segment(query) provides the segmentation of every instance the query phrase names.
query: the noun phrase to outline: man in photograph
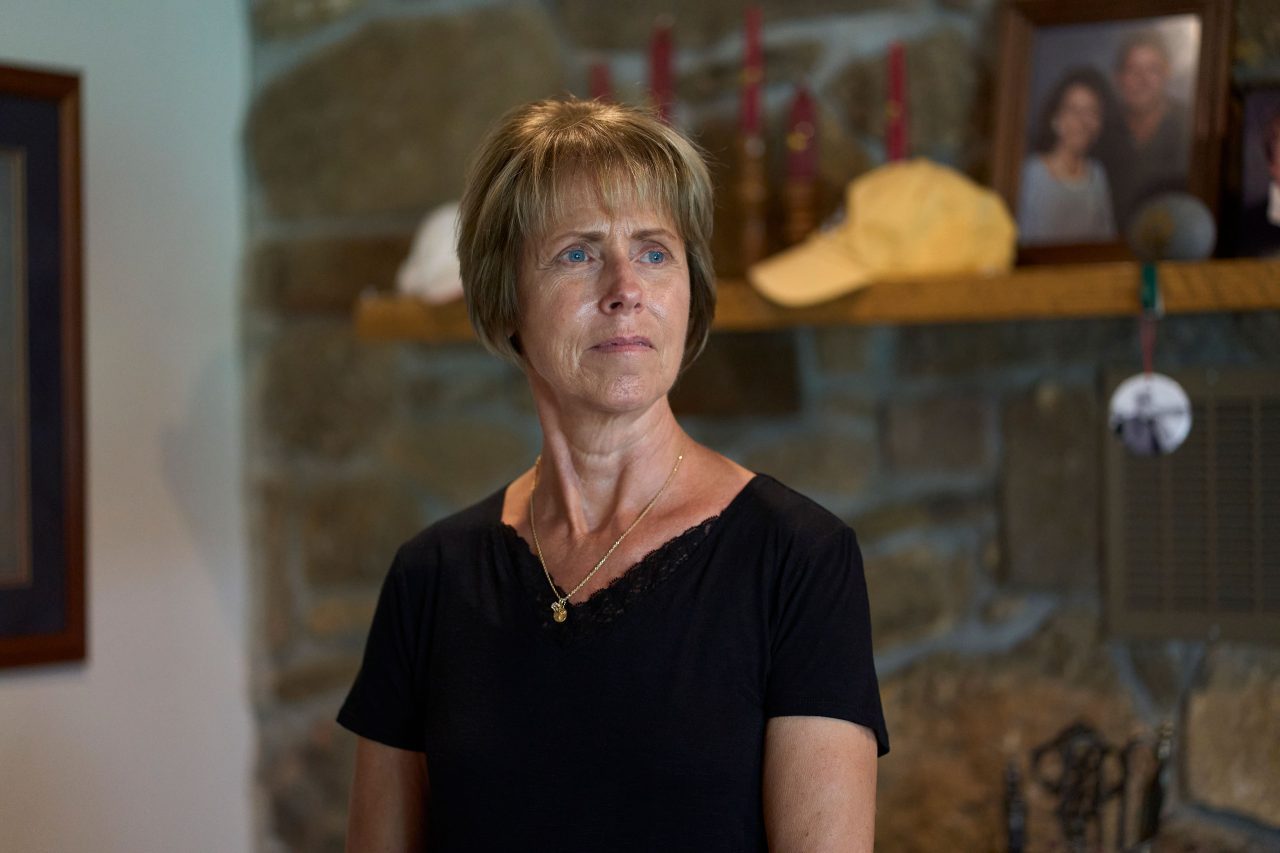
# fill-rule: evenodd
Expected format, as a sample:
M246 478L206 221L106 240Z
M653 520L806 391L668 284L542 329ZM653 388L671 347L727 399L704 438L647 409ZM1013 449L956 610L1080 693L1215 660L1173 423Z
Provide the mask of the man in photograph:
M1267 189L1260 201L1246 207L1241 225L1240 248L1242 254L1257 256L1268 256L1280 253L1280 110L1275 110L1262 125L1260 139L1265 154Z
M1118 103L1118 114L1099 143L1098 155L1104 166L1109 180L1117 225L1123 231L1146 200L1160 192L1187 189L1191 141L1190 113L1185 103L1173 97L1169 90L1172 64L1168 46L1156 30L1143 30L1133 34L1122 43L1116 58L1113 80Z

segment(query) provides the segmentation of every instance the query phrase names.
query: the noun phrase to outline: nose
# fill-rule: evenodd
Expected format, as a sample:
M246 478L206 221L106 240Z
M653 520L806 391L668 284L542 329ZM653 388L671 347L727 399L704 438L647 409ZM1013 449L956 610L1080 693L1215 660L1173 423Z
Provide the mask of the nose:
M604 285L603 292L600 302L600 310L606 314L632 313L643 309L643 283L627 258L612 257L606 260L603 271Z

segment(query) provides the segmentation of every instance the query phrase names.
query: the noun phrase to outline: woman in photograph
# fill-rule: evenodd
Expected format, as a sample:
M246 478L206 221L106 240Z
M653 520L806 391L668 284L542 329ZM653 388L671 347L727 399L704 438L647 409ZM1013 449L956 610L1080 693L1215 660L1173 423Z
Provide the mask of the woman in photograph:
M1105 78L1096 69L1080 68L1067 73L1048 95L1032 140L1032 153L1024 162L1020 184L1017 218L1020 245L1108 242L1117 237L1107 176L1102 166L1092 155L1108 115L1109 96Z
M873 843L877 756L888 748L872 654L869 613L861 559L854 532L838 518L766 474L754 473L693 439L674 418L667 396L679 373L701 350L711 327L716 294L709 244L714 206L708 169L693 144L649 113L614 103L541 101L509 113L480 147L461 204L458 249L469 315L481 341L525 372L542 432L541 453L520 476L479 503L433 525L400 547L384 584L359 674L338 720L359 736L349 822L348 851L733 851L871 851Z

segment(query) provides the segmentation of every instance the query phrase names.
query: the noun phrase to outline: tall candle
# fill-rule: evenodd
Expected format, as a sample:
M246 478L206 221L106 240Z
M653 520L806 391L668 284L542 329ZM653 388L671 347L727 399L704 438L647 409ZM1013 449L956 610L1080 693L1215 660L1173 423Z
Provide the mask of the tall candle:
M816 215L818 150L816 132L817 117L814 102L806 87L800 86L790 108L786 140L787 156L787 175L784 187L784 219L783 236L788 245L798 243L816 228Z
M789 179L808 181L816 175L817 158L816 133L816 113L813 99L806 87L800 86L797 91L792 103L789 116L787 138L787 175Z
M672 20L664 15L656 21L650 45L650 89L652 104L654 109L663 122L670 124L673 102L672 67Z
M589 73L589 88L590 98L605 101L613 101L610 67L606 61L596 61L590 64Z
M887 64L886 133L885 141L887 158L891 161L904 160L908 154L909 136L905 50L901 42L893 42L890 47Z
M761 38L762 14L760 6L752 5L747 8L745 23L745 44L741 115L742 131L748 135L759 135L761 131L761 92L764 76L764 68Z

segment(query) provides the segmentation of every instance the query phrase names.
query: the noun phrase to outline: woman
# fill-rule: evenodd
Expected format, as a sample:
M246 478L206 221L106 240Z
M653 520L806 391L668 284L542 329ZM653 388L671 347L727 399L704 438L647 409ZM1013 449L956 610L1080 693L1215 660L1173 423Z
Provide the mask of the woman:
M675 421L666 397L681 368L700 352L711 324L715 296L709 248L713 204L707 169L691 143L647 114L615 104L546 101L519 108L498 126L480 150L461 204L459 254L471 319L484 344L524 369L543 430L542 456L521 477L477 505L431 527L401 547L385 582L360 673L338 720L359 735L347 849L618 851L871 850L876 754L888 749L873 665L862 566L851 529L768 476L754 474L691 439Z
M1072 71L1065 75L1048 97L1033 142L1033 155L1026 159L1022 172L1018 208L1019 241L1022 245L1106 242L1117 238L1106 172L1090 155L1102 132L1108 99L1106 82L1099 72L1086 68Z

